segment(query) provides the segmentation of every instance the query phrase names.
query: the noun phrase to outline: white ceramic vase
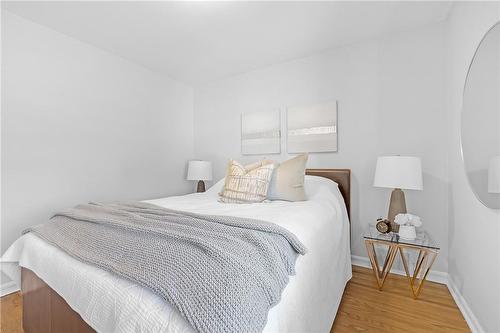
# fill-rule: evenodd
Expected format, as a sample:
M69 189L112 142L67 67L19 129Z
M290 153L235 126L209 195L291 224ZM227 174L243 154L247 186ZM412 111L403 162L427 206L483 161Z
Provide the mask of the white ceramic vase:
M399 232L398 233L400 237L401 238L407 240L414 240L416 237L416 230L414 226L401 225L399 228Z

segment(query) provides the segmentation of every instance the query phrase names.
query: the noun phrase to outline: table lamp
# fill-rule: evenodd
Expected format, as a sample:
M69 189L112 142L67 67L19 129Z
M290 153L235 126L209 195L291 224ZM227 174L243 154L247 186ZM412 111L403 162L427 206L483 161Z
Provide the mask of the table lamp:
M204 181L208 181L212 180L212 163L208 161L195 160L193 161L189 161L188 168L187 176L187 180L198 180L197 192L205 192L205 185Z
M500 193L500 156L496 156L492 158L491 158L488 171L488 193Z
M391 195L388 215L388 219L392 224L396 215L402 213L406 213L406 205L404 193L401 189L418 190L422 190L423 188L421 161L419 157L401 156L378 156L375 174L374 185L376 187L393 188Z

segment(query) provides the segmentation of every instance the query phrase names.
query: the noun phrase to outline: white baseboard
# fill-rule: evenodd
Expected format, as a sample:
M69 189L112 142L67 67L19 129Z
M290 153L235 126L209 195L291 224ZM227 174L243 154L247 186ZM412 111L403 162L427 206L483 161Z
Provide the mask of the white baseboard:
M427 280L443 284L445 284L467 323L470 329L474 333L483 333L485 332L471 309L448 273L439 271L430 271L427 277ZM356 256L352 255L351 258L352 265L364 267L371 269L371 263L367 257ZM391 272L400 275L405 275L405 272L397 269L392 269Z
M19 287L17 285L14 281L10 281L0 285L0 297L10 294L14 292L19 291Z
M469 306L451 277L449 275L447 285L449 290L457 305L465 319L469 327L473 333L483 333L485 332L481 325Z
M439 271L433 271L431 270L428 275L427 278L428 281L432 281L437 283L446 284L448 283L448 273ZM371 264L369 258L365 257L357 256L352 255L351 258L352 264L358 266L369 268L371 269ZM400 275L406 276L405 272L401 270L392 268L391 273L395 274Z

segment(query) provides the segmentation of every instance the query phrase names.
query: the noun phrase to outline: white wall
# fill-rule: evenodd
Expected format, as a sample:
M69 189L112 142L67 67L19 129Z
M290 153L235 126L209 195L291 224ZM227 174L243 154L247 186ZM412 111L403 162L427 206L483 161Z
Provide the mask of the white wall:
M90 200L105 201L152 198L189 192L193 185L184 180L186 161L193 155L193 92L190 88L84 43L16 16L4 10L2 14L2 119L1 127L2 143L1 149L2 179L1 253L30 225L43 223L57 210Z
M485 332L500 332L500 211L487 208L476 199L467 181L460 150L460 119L462 103L462 94L469 64L480 41L488 29L500 19L500 3L463 2L454 4L448 23L447 39L449 44L448 67L447 77L450 137L448 146L449 158L449 177L450 181L449 198L449 271L450 277L464 298Z
M227 159L234 158L244 161L250 161L260 157L241 156L240 143L240 113L255 111L269 111L280 107L284 115L286 106L314 103L334 99L338 99L339 148L337 153L311 154L308 167L339 168L352 168L352 247L354 255L367 256L361 235L368 223L380 216L386 216L390 189L376 189L372 185L376 157L385 154L404 154L421 156L423 160L424 176L424 191L406 191L408 210L422 216L425 225L443 248L435 267L441 271L447 271L447 200L446 121L444 86L445 26L441 24L412 31L408 31L371 41L349 45L306 58L265 68L195 88L195 156L214 161L215 178L223 177ZM268 156L281 161L289 157L285 152L278 156ZM282 144L282 152L287 150Z
M193 156L214 161L216 179L222 177L228 157L248 161L259 158L240 155L240 116L241 112L282 110L283 116L287 105L299 105L334 99L339 101L339 151L335 153L311 154L309 167L351 168L353 172L352 217L353 255L366 256L361 236L366 224L385 214L390 190L372 188L375 158L384 154L406 154L422 156L424 171L424 192L406 192L409 210L423 217L424 223L442 247L435 269L448 272L486 332L500 332L498 310L500 306L500 212L486 208L476 200L467 182L460 154L460 114L463 86L468 66L481 37L500 17L500 3L456 3L446 23L345 46L306 58L269 67L197 87L194 96L192 89L93 47L8 13L2 12L2 222L1 229L2 253L27 225L44 222L55 210L88 200L113 200L155 197L188 192L193 186L184 180L185 161ZM268 156L281 161L289 157L283 144L282 155Z

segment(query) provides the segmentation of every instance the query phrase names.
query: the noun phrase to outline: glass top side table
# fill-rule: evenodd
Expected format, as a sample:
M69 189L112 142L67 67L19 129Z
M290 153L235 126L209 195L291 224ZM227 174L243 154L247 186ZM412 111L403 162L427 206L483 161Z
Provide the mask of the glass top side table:
M397 233L380 234L374 226L370 225L364 236L365 243L371 264L378 286L379 290L382 290L386 279L392 267L395 257L399 251L406 275L409 283L413 298L418 298L424 282L440 250L439 247L425 230L418 230L416 239L412 240L401 239ZM413 272L410 272L407 255L408 250L418 251L418 255ZM382 266L379 265L375 249L375 245L387 248L387 253Z

